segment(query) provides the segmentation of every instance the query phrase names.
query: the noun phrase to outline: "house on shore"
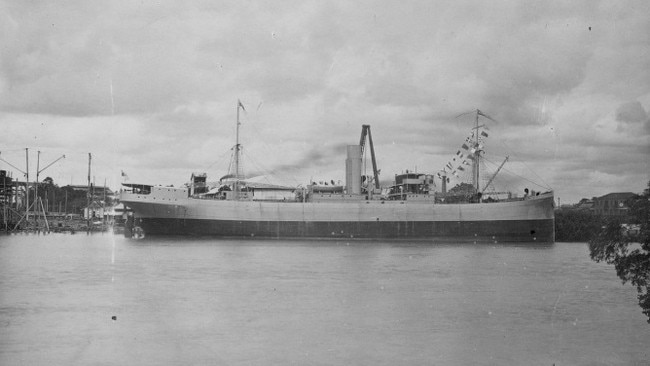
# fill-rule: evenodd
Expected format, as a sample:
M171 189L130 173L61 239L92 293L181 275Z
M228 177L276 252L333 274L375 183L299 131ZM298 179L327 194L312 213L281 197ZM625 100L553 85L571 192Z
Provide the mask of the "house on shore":
M593 210L595 214L613 217L626 217L629 213L629 209L628 204L629 200L637 196L637 194L630 192L618 192L614 193L610 193L594 199Z
M93 196L98 197L102 197L105 195L109 197L113 197L115 193L111 189L107 187L101 186L91 185L91 189ZM87 185L67 185L61 188L66 189L70 189L76 192L88 192L89 190Z
M586 198L581 199L577 204L568 205L564 204L557 209L564 210L583 211L590 212L597 215L608 217L625 217L629 215L630 209L629 204L630 200L638 196L637 194L630 192L614 192L598 197L594 197L590 199Z

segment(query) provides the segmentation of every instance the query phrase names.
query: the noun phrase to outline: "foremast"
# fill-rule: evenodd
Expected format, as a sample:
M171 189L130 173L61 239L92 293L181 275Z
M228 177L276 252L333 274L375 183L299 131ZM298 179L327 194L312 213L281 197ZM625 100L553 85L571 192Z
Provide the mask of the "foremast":
M482 156L484 152L482 143L484 138L488 137L488 133L484 130L489 130L485 124L480 124L479 116L495 121L494 119L478 109L465 113L456 117L471 114L474 116L474 127L472 127L472 133L465 140L461 149L459 149L453 159L447 163L443 169L438 173L438 177L443 181L443 194L446 194L446 185L449 175L459 178L463 171L466 174L471 174L471 178L468 179L469 185L467 194L469 193L480 199L481 193L485 190L480 188L480 169Z
M475 138L474 144L475 148L473 163L473 185L475 190L475 194L481 195L484 190L481 190L479 185L480 179L480 164L481 154L484 153L483 147L481 143L481 139L489 135L484 131L478 131L482 128L488 129L485 124L479 125L479 116L482 116L492 121L496 122L493 118L484 113L480 110L476 108L475 121L475 134L474 132ZM496 175L503 165L507 161L507 157L497 171ZM494 176L486 185L485 187L486 189L494 178Z
M480 110L477 108L475 116L475 126L474 128L476 132L474 133L475 137L475 142L474 147L475 145L474 157L472 167L472 184L474 188L476 195L479 191L480 160L481 154L482 149L480 148L479 137L479 116Z
M235 170L234 174L235 176L234 195L234 199L237 200L239 199L240 189L240 153L241 147L239 141L239 132L241 123L240 120L240 108L245 111L244 107L240 100L237 101L236 126L236 141L234 155L234 160Z

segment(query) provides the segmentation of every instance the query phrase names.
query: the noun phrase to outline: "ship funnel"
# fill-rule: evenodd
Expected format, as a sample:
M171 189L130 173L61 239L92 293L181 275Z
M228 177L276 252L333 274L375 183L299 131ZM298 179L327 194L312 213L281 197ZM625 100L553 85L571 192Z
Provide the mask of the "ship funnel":
M361 194L361 168L362 164L361 151L361 145L348 145L347 148L346 171L346 189L348 194Z
M443 194L447 193L447 176L445 171L443 171L442 178L441 177L442 183L442 192Z

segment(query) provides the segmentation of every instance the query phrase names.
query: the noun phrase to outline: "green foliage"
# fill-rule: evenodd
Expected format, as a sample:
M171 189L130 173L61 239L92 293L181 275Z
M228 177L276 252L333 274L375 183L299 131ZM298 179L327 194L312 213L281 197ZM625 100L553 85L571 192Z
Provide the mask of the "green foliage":
M560 210L555 212L555 233L556 241L565 242L585 242L591 239L598 232L605 222L601 216L587 210Z
M629 202L630 216L625 224L632 224L635 230L626 230L622 225L621 219L611 220L589 241L590 255L592 259L597 262L603 261L614 266L618 276L625 283L629 282L637 288L639 304L642 309L642 313L648 317L648 323L650 323L650 181L647 188L642 195Z

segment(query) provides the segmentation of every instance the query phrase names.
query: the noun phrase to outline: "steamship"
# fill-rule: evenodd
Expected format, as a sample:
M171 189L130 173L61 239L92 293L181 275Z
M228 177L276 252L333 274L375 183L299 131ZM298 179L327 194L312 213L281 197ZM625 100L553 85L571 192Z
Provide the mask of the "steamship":
M239 113L243 106L237 103L237 140L233 150L234 170L213 184L208 183L206 174L192 174L190 183L183 187L170 187L124 183L119 199L133 214L127 221L125 235L137 238L153 235L177 235L240 238L307 238L344 240L361 239L394 239L425 240L435 242L554 242L554 198L552 190L542 193L527 192L522 198L507 192L492 193L487 189L494 177L481 189L479 185L479 162L483 155L484 125L479 125L479 117L490 117L479 110L475 111L476 125L454 158L446 167L436 174L408 172L396 175L393 183L388 187L381 187L369 125L363 125L360 143L347 146L345 165L346 179L344 184L337 185L333 180L329 185L311 183L303 187L290 187L258 183L246 180L240 172ZM472 182L447 191L446 186L452 177L459 176L460 172L471 173ZM372 162L373 176L362 175L363 158L368 147ZM441 181L441 190L437 192L436 183Z

